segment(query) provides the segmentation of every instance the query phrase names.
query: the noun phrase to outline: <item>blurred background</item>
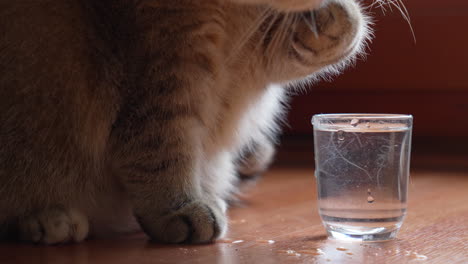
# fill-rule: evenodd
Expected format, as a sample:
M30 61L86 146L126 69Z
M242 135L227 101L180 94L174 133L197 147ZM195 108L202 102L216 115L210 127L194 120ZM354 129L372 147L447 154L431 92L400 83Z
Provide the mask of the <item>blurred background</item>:
M313 166L313 145L311 116L318 113L389 113L410 114L414 115L412 166L418 168L468 170L468 0L405 0L404 2L409 12L416 39L415 43L408 24L398 10L387 7L386 12L378 8L371 9L375 22L375 38L369 46L368 55L365 61L358 61L357 65L330 82L321 82L310 87L308 92L293 98L290 112L288 118L290 126L285 128L285 132L277 159L280 164Z

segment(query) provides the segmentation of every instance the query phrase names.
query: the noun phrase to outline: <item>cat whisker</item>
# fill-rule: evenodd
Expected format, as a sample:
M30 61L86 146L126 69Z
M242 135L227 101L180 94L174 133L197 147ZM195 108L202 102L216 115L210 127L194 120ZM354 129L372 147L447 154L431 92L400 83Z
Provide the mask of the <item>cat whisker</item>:
M310 29L313 33L316 39L317 37L318 39L318 30L316 20L316 14L314 10L313 9L310 13L311 19L307 19L304 14L301 14L306 24Z
M267 53L269 53L273 54L273 52L271 51L277 50L282 43L284 43L284 39L285 40L289 30L291 23L291 17L292 15L290 13L286 13L282 18L280 23L278 27L277 34L275 34L270 46L267 49ZM272 58L275 56L267 56L267 58Z
M412 25L410 17L409 12L404 4L402 0L374 0L371 4L366 7L367 9L371 9L375 7L376 6L381 10L384 15L386 15L387 9L387 8L392 12L393 12L393 8L395 8L399 11L403 18L408 24L409 25L413 40L416 44L416 38L414 29Z
M386 11L385 4L384 0L376 0L378 1L374 2L378 4L378 8L380 8L380 9L385 16L387 9Z
M265 8L265 9L255 20L246 31L244 35L240 38L234 46L231 53L230 54L227 58L226 61L230 61L230 59L240 51L258 30L260 26L264 23L265 19L270 16L272 12L272 8Z
M269 44L266 48L266 54L271 54L271 55L275 54L272 52L277 49L276 48L278 45L279 41L279 37L282 33L282 25L284 21L284 19L286 15L284 13L280 19L279 24L276 30L275 34L272 35L272 38ZM272 56L266 56L267 60L268 59L272 58ZM268 64L270 64L269 62Z
M410 16L408 11L402 0L397 0L399 3L401 8L402 8L404 12L407 16L409 19L409 15Z
M391 0L393 1L389 1L389 5L392 6L393 6L399 10L399 11L408 24L410 28L411 33L414 41L416 44L416 38L415 34L408 11L401 0Z
M390 12L393 12L393 7L391 6L394 6L394 1L396 0L390 0L387 2L388 10L389 8Z
M263 31L263 33L259 40L258 39L257 44L255 48L256 49L257 49L262 46L265 40L268 36L279 15L280 14L276 13L269 19L271 19L266 27Z

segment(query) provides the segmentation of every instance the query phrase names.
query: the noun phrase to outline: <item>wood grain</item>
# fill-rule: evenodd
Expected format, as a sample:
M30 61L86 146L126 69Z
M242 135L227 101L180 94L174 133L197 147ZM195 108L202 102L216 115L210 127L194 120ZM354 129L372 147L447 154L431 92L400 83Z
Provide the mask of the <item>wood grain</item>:
M45 247L39 246L7 244L0 245L0 263L73 263L77 264L94 263L268 263L468 263L468 178L466 173L456 172L417 172L412 174L408 215L396 240L382 243L353 243L328 240L317 212L315 184L312 168L298 169L281 169L277 168L268 173L244 198L246 206L230 209L230 232L226 235L227 240L214 244L193 246L179 245L168 246L149 243L143 234L106 240L90 241L81 244ZM301 255L288 254L286 250L293 250ZM319 248L324 254L314 255ZM422 255L428 259L416 259ZM267 240L275 241L271 245Z

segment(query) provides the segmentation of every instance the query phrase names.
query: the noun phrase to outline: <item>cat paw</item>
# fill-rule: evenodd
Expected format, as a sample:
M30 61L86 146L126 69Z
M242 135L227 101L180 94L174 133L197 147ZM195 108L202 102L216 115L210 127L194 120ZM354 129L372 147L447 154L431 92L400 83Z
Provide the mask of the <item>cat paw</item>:
M154 218L150 216L141 217L137 217L143 230L156 242L171 243L186 243L195 244L212 242L226 232L227 225L226 222L226 217L219 207L202 201L193 201L183 205L182 207L162 217Z
M293 39L292 46L294 50L300 61L309 61L316 65L326 65L334 63L351 54L355 49L358 44L357 38L361 37L361 32L363 23L359 8L353 1L339 1L333 0L323 7L313 11L309 11L302 14L302 22L298 24Z
M88 218L75 209L66 209L58 207L48 209L34 214L19 218L17 225L18 237L20 241L37 243L49 245L72 242L80 242L84 240L88 234L89 228Z

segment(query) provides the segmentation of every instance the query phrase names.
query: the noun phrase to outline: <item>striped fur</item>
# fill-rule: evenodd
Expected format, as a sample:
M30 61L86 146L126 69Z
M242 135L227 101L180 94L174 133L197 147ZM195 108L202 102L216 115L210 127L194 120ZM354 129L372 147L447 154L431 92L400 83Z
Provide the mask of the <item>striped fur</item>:
M275 140L287 98L286 84L300 80L311 80L324 73L335 71L353 59L360 51L368 35L366 18L354 0L222 0L199 1L185 0L35 0L0 1L0 236L47 244L82 240L91 235L99 236L124 233L142 229L155 241L171 243L198 243L209 242L223 235L227 228L227 203L237 191L238 173L255 174L265 169L273 157Z

